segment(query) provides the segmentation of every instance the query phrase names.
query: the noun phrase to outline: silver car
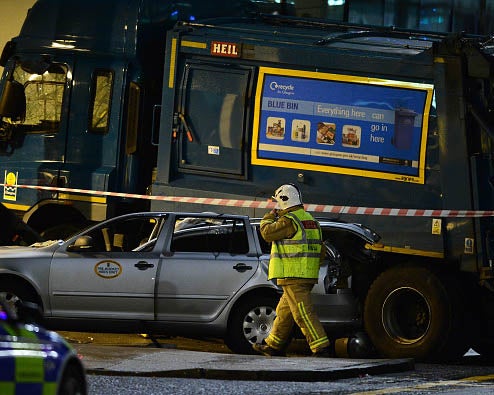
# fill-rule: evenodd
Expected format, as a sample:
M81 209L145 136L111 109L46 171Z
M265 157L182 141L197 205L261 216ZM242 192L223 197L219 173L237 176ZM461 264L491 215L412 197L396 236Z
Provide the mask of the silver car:
M33 244L29 247L9 246L0 248L0 296L13 306L19 301L31 301L42 307L46 326L57 330L99 331L178 334L182 336L222 337L233 352L249 353L253 342L260 343L269 334L275 315L275 309L281 290L267 278L270 246L260 238L257 221L245 216L203 213L147 212L124 215L102 222L66 240ZM352 265L368 266L375 259L368 246L380 239L375 233L360 225L320 219L326 242L327 260L320 270L320 280L313 290L314 301L321 319L331 337L362 328L359 296L352 293Z

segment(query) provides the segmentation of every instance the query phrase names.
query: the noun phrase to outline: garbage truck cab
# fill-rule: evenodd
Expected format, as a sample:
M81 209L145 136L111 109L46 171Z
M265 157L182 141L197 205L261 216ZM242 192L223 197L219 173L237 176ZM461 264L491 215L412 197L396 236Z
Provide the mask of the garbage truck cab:
M160 106L166 31L180 19L189 20L225 15L243 15L252 11L253 7L249 1L228 2L220 1L205 3L197 0L188 2L145 0L70 1L60 0L39 0L30 9L19 34L6 45L0 62L4 67L1 83L0 172L4 185L2 204L23 218L24 222L46 239L63 237L90 221L98 221L120 213L149 207L148 201L45 190L34 187L74 188L95 191L145 194L152 181L153 170L156 166L157 126ZM28 185L35 188L21 190L17 185Z

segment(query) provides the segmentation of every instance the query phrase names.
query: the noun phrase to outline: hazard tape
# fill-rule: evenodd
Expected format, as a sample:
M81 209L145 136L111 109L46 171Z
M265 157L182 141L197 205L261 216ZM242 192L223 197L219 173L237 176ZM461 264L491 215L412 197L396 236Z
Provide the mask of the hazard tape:
M27 189L42 190L64 193L72 193L140 199L209 205L248 208L271 209L276 207L276 202L268 201L242 200L234 199L209 198L178 196L162 196L100 191L72 188L25 185L9 185L0 183L0 186L7 187L14 187ZM382 216L423 217L446 217L461 218L468 217L473 218L494 216L494 210L448 210L426 209L407 209L385 208L357 207L332 205L312 204L304 204L306 211L339 214Z

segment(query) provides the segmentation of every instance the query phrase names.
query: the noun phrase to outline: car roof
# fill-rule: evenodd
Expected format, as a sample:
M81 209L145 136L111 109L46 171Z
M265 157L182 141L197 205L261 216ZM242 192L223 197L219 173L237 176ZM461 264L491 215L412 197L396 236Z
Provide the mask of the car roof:
M147 216L167 216L171 215L183 217L193 217L216 218L221 218L223 217L230 218L246 219L250 218L246 215L234 214L223 213L207 212L198 212L176 211L148 211L142 212L132 213L121 215L109 219L122 218L128 216L140 216L138 215Z

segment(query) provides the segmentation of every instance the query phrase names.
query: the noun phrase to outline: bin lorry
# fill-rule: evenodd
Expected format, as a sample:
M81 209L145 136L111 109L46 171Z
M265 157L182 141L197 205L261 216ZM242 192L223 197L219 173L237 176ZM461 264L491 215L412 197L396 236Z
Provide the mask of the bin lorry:
M266 16L261 19L209 25L184 23L168 33L158 153L158 171L152 194L191 197L177 202L152 201L152 208L216 210L203 203L219 198L242 202L269 199L275 186L292 182L299 187L306 203L331 206L338 219L366 224L382 236L381 244L371 247L379 253L379 265L352 268L352 291L362 299L364 327L375 345L383 355L424 357L460 355L470 347L484 354L493 352L491 321L492 286L493 172L493 48L490 39L360 27ZM239 204L228 209L259 217L264 212ZM336 214L333 207L352 207L343 214Z
M255 13L203 20L189 16L167 27L156 13L138 14L155 2L126 1L100 7L114 21L110 33L92 20L84 19L83 4L67 26L65 1L40 0L32 7L20 35L5 47L1 60L5 68L1 82L0 113L2 117L0 171L4 174L3 201L6 208L24 210L24 222L45 238L58 237L88 222L149 207L159 210L229 212L259 217L265 212L248 202L265 202L282 183L295 183L302 192L304 202L318 215L327 208L335 220L363 223L381 235L381 242L369 247L377 257L373 264L361 265L357 259L342 263L341 272L348 274L345 286L356 296L362 326L381 355L388 357L457 358L471 347L485 356L494 353L493 310L494 295L493 252L493 174L492 140L494 136L493 45L491 38L358 25L290 16ZM48 12L41 7L52 7L54 21L39 20ZM217 199L229 199L231 206L218 206ZM163 5L162 17L176 12ZM157 199L137 199L134 194L146 194Z

